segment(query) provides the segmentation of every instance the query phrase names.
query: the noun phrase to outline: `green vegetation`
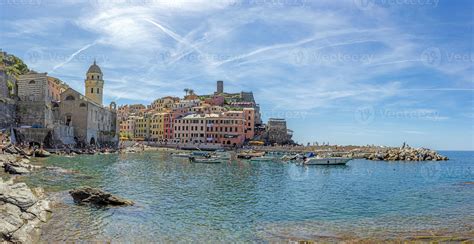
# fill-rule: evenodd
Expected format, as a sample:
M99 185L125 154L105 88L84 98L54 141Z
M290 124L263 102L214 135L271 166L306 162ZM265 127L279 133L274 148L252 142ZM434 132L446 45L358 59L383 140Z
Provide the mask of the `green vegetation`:
M2 52L0 53L1 57L0 62L4 64L6 73L11 77L15 77L17 79L19 75L25 74L29 72L29 69L27 65L19 58L11 54L5 55L6 54ZM14 81L9 79L8 81L7 79L7 86L10 94L13 94L15 83L14 85Z
M223 107L229 111L243 111L243 107L228 106L225 106Z
M25 74L29 72L29 69L27 65L19 58L11 54L5 55L2 52L1 60L5 65L5 69L7 74L16 78L20 75Z

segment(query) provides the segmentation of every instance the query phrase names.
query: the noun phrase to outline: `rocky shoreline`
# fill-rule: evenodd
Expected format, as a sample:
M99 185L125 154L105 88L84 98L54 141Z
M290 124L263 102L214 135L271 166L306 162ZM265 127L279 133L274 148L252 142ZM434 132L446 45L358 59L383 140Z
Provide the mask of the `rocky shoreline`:
M49 156L48 152L42 149L40 155L34 151L30 153L20 148L11 145L4 150L4 154L0 154L0 166L4 171L13 177L5 181L0 176L0 243L37 243L41 233L40 229L41 225L47 221L51 213L51 206L53 202L50 198L45 195L42 188L31 188L22 182L18 183L14 181L18 175L27 175L35 170L48 170L66 174L77 172L57 167L33 165L29 159L33 154L36 158L39 155ZM78 203L89 203L101 205L124 206L129 206L134 204L132 201L121 198L99 189L91 188L81 188L70 191L71 197ZM81 199L84 195L87 198Z
M51 201L44 193L43 188L34 188L32 189L22 182L18 183L14 183L15 176L6 181L0 177L0 243L34 243L38 240L40 233L40 226L47 221L51 212ZM36 169L43 168L40 166L32 165L28 157L22 150L15 147L9 147L5 152L8 154L0 154L0 168L3 168L5 172L14 175L22 175L27 174Z
M12 179L5 182L0 177L0 243L10 242L15 243L34 243L38 240L40 232L39 228L42 223L46 222L51 212L50 202L45 195L42 188L35 188L31 189L24 183L14 183Z

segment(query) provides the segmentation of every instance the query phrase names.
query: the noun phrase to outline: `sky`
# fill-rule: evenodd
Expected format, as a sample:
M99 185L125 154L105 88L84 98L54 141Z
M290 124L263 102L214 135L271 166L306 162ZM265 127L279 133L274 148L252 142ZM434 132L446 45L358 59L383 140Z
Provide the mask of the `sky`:
M85 73L95 58L102 70L105 82L104 101L120 104L150 103L157 98L170 95L183 97L185 88L192 88L198 95L215 92L217 80L223 80L226 92L253 91L256 100L260 105L264 120L275 117L285 118L296 142L365 145L369 144L398 146L405 142L412 146L446 150L474 150L474 89L473 44L474 1L464 0L236 0L82 0L0 0L0 48L23 59L30 68L61 79L77 90L83 92Z

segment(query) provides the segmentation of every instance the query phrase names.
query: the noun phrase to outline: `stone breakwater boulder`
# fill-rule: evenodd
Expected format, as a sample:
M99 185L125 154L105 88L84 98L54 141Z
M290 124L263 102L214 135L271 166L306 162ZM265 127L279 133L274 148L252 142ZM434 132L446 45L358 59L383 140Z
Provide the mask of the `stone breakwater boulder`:
M15 155L9 154L3 154L1 155L0 156L0 167L3 167L5 172L12 174L24 174L28 173L32 170L37 169L42 167L40 166L32 165L28 159L23 159Z
M449 160L448 158L439 154L433 150L422 148L412 148L406 147L404 148L395 148L389 149L385 151L381 151L372 153L366 156L366 159L370 160L393 161L440 161Z
M52 156L50 155L52 154L47 151L42 149L38 149L34 151L34 155L37 157L47 157Z
M32 151L28 152L16 146L11 144L6 144L8 145L4 146L4 150L6 153L13 154L17 154L28 157L28 156L32 156L33 152Z
M130 206L134 204L134 202L115 196L110 193L103 191L99 189L88 187L84 187L68 191L73 198L75 202L80 203L89 203L97 205L102 205L123 206Z
M6 242L21 243L35 243L39 235L39 227L41 223L46 222L50 212L50 203L44 196L42 189L38 188L32 190L24 183L13 183L12 181L4 182L0 177L0 243Z

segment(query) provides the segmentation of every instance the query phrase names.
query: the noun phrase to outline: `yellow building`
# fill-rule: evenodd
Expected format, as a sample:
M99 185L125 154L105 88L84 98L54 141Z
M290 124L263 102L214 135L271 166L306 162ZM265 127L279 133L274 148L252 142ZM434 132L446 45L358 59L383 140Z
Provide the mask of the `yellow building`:
M150 119L148 115L147 114L143 116L136 117L135 122L134 139L137 140L148 140L150 136Z
M151 140L155 141L159 141L163 139L164 137L164 123L166 112L159 112L161 113L156 113L151 116L150 123L150 136Z
M126 119L121 121L120 122L120 139L123 140L133 139L135 137L134 132L135 132L136 120L137 117L133 116L131 116Z

